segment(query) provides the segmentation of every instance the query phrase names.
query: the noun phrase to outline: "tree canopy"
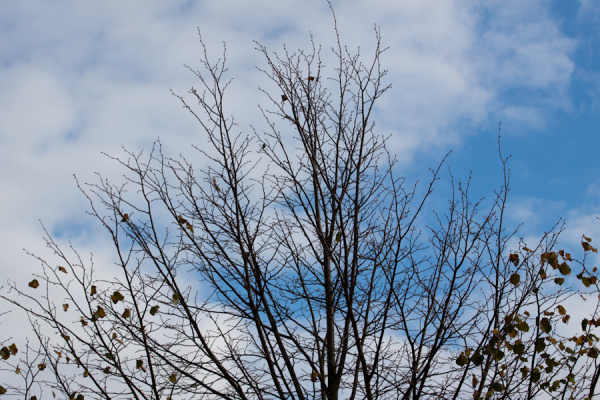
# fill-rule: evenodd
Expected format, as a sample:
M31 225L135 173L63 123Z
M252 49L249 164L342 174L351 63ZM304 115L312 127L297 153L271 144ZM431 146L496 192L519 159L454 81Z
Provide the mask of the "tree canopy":
M331 50L337 64L327 68L321 61L321 48L273 53L258 45L266 64L262 70L278 91L264 91L260 110L269 130L241 132L227 111L228 78L224 55L215 63L204 49L200 70L190 69L199 82L185 95L174 94L197 121L204 135L196 146L202 167L197 170L189 159L166 156L159 141L149 153L129 151L126 157L113 159L124 169L124 181L115 184L103 179L80 186L90 205L89 212L111 239L119 275L110 280L96 280L94 264L83 259L75 249L64 250L49 234L45 240L56 256L52 259L37 258L42 269L29 283L13 282L2 298L26 311L33 325L26 350L7 340L0 351L3 361L1 396L32 398L54 396L75 399L374 399L593 398L600 371L597 364L598 291L597 270L586 266L586 255L597 252L590 238L583 236L580 259L555 247L562 227L558 223L532 244L515 228L506 226L505 217L510 178L506 157L498 153L504 179L490 201L472 200L467 183L452 182L452 195L445 210L433 211L433 223L423 224L420 219L440 175L441 163L420 190L402 178L394 156L386 149L387 136L378 132L372 119L377 101L389 88L380 59L384 49L377 31L375 52L368 57L346 49L339 38ZM574 296L588 299L586 317L572 325L568 300Z

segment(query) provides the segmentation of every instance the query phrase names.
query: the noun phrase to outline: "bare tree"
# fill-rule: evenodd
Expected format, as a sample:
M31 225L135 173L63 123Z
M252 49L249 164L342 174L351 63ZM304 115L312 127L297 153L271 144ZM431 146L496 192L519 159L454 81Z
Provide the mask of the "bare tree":
M242 135L227 112L225 55L214 64L205 50L201 70L191 70L199 80L200 89L192 88L188 96L177 96L202 127L208 145L196 148L209 165L197 172L187 159L165 157L159 141L149 154L129 152L127 158L114 158L126 172L126 181L116 186L103 179L80 187L90 203L90 212L111 237L120 273L111 281L96 280L92 261L84 261L74 249L65 252L49 235L46 240L59 262L38 258L44 271L24 289L13 283L4 298L28 312L40 350L29 352L35 360L21 363L43 390L79 399L439 399L506 398L513 399L592 397L598 376L595 362L597 309L591 309L583 339L563 337L550 331L561 322L570 321L563 303L575 290L563 284L569 262L581 266L580 282L597 291L595 276L567 253L552 251L561 229L558 225L529 249L504 222L509 183L505 156L499 155L505 176L491 202L470 200L468 183L453 183L448 209L435 215L428 227L419 218L441 172L438 166L420 192L397 175L399 169L372 121L375 103L389 89L379 60L384 50L377 30L375 51L366 62L361 54L349 52L339 40L331 51L338 64L330 70L322 65L320 48L276 55L258 44L268 66L262 71L280 91L263 91L268 101L261 111L271 130ZM6 384L7 395L31 394L31 385ZM595 251L584 237L584 252ZM60 334L58 342L49 332Z

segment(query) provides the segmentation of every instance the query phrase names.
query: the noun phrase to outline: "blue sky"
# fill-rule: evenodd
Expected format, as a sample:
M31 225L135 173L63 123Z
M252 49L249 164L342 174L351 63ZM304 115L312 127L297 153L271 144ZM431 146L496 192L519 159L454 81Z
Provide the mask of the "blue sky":
M256 105L263 99L258 86L269 85L254 67L265 65L252 40L278 52L284 43L291 49L308 46L310 32L326 51L334 42L331 15L324 0L190 1L108 1L98 2L9 0L0 2L0 182L3 194L0 198L0 268L3 276L15 280L28 278L37 266L21 249L44 254L40 220L63 240L70 240L83 251L92 250L100 257L109 247L102 242L102 233L85 214L86 202L75 186L74 173L82 182L95 180L94 171L115 182L121 178L119 167L100 153L123 155L121 145L133 151L148 149L159 136L168 154L191 153L190 144L201 144L198 127L169 91L185 94L196 81L183 65L199 66L198 28L212 56L217 57L226 41L230 76L234 78L229 111L235 115L242 131L261 124ZM426 178L428 168L436 165L450 149L454 152L447 163L462 180L473 170L474 194L487 195L501 183L497 151L498 123L502 122L502 143L505 154L512 154L511 221L524 221L527 234L538 235L560 217L567 218L567 242L575 245L583 233L600 239L600 226L595 218L600 213L600 168L598 164L600 107L600 1L497 0L409 0L333 1L343 41L352 49L359 46L366 55L375 43L373 25L380 27L384 45L389 47L382 60L393 87L381 101L376 116L379 131L390 135L390 149L398 155L400 171L411 179Z

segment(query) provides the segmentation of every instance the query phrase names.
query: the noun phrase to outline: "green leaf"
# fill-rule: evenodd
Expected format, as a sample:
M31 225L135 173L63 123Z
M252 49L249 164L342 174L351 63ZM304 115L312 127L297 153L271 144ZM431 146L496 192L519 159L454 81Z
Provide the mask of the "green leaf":
M559 278L555 278L554 281L556 284L561 285L565 282L565 279L561 277L557 277Z
M513 273L510 278L510 282L514 285L517 286L520 282L520 275L517 273Z
M571 271L571 270L569 266L565 261L564 263L560 264L558 268L560 273L563 275L570 275Z
M456 364L461 367L462 367L468 363L468 359L465 355L464 353L461 353L459 357L456 360Z
M516 328L521 331L524 332L528 332L529 330L529 325L527 324L528 323L524 321L516 325Z
M536 368L532 371L531 375L531 379L533 383L537 383L540 379L541 375L539 370L540 369Z
M515 354L521 354L525 352L525 344L519 341L514 344L513 349L512 349Z
M336 242L340 242L342 238L342 232L340 231L341 232L337 232L336 237Z
M151 307L150 312L151 315L153 316L158 313L159 306L158 305L154 305L156 306Z
M171 383L175 383L177 379L177 375L174 373L169 376L169 380Z
M179 295L177 293L173 293L172 300L173 300L173 304L176 306L178 304L179 300Z
M545 339L543 338L539 338L536 340L535 347L535 351L538 353L540 353L544 351L546 347Z
M484 356L478 351L476 351L471 358L472 362L475 366L478 366L482 364L484 360Z
M504 358L505 354L503 351L499 350L497 350L494 355L494 357L496 361L500 361Z
M542 320L540 322L540 327L541 331L547 334L552 330L552 327L548 318L542 318Z
M497 392L501 392L505 390L505 387L499 382L494 382L491 386L492 389Z

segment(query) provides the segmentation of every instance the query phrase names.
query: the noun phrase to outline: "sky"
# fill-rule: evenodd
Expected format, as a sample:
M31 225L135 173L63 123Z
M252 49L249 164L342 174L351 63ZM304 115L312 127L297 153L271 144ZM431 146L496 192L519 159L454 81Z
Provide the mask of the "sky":
M211 57L218 58L226 42L229 75L233 80L228 111L235 116L241 133L262 122L257 105L266 98L258 89L269 85L257 67L266 66L255 41L273 51L308 47L311 33L326 55L334 42L333 18L325 0L120 1L8 0L0 2L0 259L0 287L8 280L25 282L40 265L22 250L45 255L42 223L54 237L85 252L92 251L100 257L108 248L104 233L85 212L89 207L77 187L74 174L81 183L97 181L96 172L116 183L124 172L104 154L124 156L123 147L134 152L148 151L159 137L167 155L192 154L191 145L204 143L199 128L170 91L183 95L198 81L185 65L198 69L202 50L199 44L199 31ZM514 223L523 222L528 235L539 235L561 217L566 218L565 244L577 246L583 233L600 241L600 166L598 162L600 118L600 0L491 0L483 2L472 0L332 0L343 43L368 55L375 45L374 26L380 29L383 45L388 48L381 60L392 88L380 101L375 117L379 133L389 135L390 150L397 155L399 172L412 180L428 178L428 168L434 167L452 150L446 164L456 178L465 180L471 172L474 195L488 196L501 185L502 172L498 156L498 127L501 122L502 152L510 155L511 193L508 218Z

